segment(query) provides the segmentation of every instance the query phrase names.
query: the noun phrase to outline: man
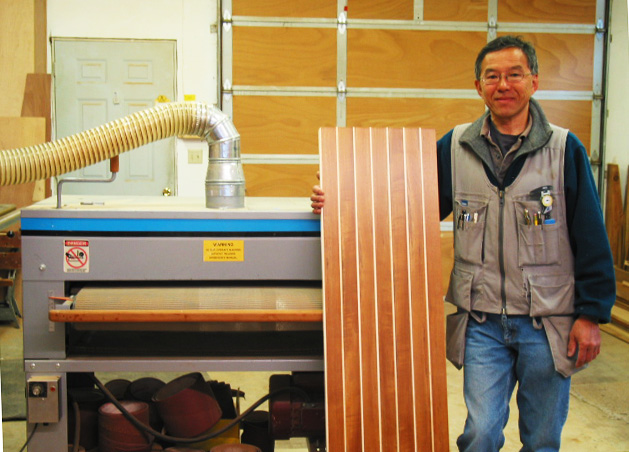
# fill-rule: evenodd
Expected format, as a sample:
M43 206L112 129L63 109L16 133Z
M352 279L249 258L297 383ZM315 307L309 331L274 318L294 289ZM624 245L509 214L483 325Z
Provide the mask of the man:
M460 451L492 452L501 449L505 442L503 430L509 416L509 402L516 384L522 451L559 451L561 432L567 416L571 375L597 357L600 350L599 323L609 322L615 295L614 269L597 193L585 149L575 135L548 122L540 106L532 97L538 87L538 65L534 47L518 37L504 36L491 41L479 52L475 67L475 87L489 109L476 122L455 127L437 143L441 218L454 214L454 266L446 299L459 309L447 319L448 358L459 368L464 366L464 395L468 413L463 434L456 440ZM325 201L322 188L315 185L311 199L314 213L320 213Z

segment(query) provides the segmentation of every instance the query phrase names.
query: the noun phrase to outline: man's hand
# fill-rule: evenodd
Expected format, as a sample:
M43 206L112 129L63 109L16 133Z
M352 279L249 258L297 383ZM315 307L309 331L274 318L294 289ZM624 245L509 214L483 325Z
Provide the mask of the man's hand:
M568 356L573 357L578 349L578 355L576 363L577 368L594 360L600 352L601 339L600 334L600 329L597 321L581 315L575 322L569 335Z
M317 214L321 214L322 209L324 205L325 200L323 191L319 185L315 185L312 189L312 193L310 200L312 201L311 206L313 210L313 213ZM320 174L321 173L317 172L317 179L321 180L320 179Z

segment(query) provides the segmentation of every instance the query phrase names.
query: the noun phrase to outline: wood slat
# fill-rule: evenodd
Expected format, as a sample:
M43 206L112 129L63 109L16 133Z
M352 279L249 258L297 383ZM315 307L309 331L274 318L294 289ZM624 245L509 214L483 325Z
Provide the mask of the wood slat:
M323 215L324 308L327 446L334 451L378 450L383 451L448 451L448 440L443 309L441 292L440 239L437 198L435 131L422 129L324 128L320 130L321 183L327 197Z
M44 117L46 121L45 141L51 141L51 75L44 73L38 74L34 73L32 74L27 74L21 113L21 117Z
M625 180L625 185L624 212L624 225L622 255L622 262L620 266L621 267L626 270L629 269L629 215L628 211L629 201L629 180ZM629 171L626 173L629 174Z
M621 260L622 252L623 214L622 200L619 169L618 164L607 164L606 187L605 218L605 223L613 257L615 266L622 266Z

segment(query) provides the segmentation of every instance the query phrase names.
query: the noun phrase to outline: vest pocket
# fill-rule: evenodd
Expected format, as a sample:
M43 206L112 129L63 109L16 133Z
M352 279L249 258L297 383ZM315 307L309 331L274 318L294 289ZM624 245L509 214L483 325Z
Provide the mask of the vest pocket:
M456 313L450 314L446 317L446 358L460 370L464 364L465 349L466 331L470 313L460 310Z
M531 275L528 277L530 300L530 316L535 317L543 317L547 316L572 314L574 311L574 278L570 275L565 274L561 275Z
M487 205L487 201L456 200L454 212L454 254L455 260L475 264L481 264L483 260L484 242L484 236Z
M539 265L552 265L560 263L559 248L559 226L555 221L551 224L539 222L539 224L535 224L533 210L536 209L539 203L516 202L516 208L518 235L518 266Z
M462 270L455 265L451 275L448 290L445 299L449 302L466 311L471 311L472 299L472 285L474 274L470 272Z

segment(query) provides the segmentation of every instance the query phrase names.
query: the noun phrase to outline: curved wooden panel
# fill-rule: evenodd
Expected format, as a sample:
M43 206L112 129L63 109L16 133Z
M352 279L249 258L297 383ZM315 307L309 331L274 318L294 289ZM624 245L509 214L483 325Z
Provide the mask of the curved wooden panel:
M336 29L265 27L233 27L233 85L294 86L336 86Z
M234 96L234 123L241 136L241 152L248 154L318 154L318 128L326 126L334 126L336 122L336 98L271 96Z
M581 24L586 23L594 24L596 21L596 1L590 0L548 0L530 1L524 2L520 0L498 0L498 20L502 22L521 22L544 23L577 23Z
M347 81L349 87L429 88L438 89L456 88L460 89L473 87L475 58L478 52L486 43L486 33L478 32L464 32L393 30L352 29L348 31L348 58Z
M457 21L472 21L487 22L488 10L487 1L469 0L424 0L424 20Z
M463 99L403 99L381 98L348 98L347 103L347 125L354 127L416 127L422 125L436 130L437 137L441 137L456 125L474 121L484 112L484 104L479 96L479 100Z
M312 186L317 183L316 174L319 169L319 165L307 164L244 164L243 167L245 175L246 187L246 196L271 197L309 197L312 190Z
M298 1L272 0L233 0L232 2L234 15L239 15L265 17L294 17L305 18L309 17L316 18L335 18L337 11L337 0L318 0Z
M538 33L534 34L521 34L524 39L535 45L539 66L539 90L575 90L592 91L593 85L594 43L595 39L594 35L562 34L549 34Z
M325 355L327 448L334 452L375 451L447 451L448 441L443 304L441 295L439 223L435 207L437 199L435 135L433 130L413 129L325 128L321 130L321 181L326 194L322 233L324 272L324 339Z

